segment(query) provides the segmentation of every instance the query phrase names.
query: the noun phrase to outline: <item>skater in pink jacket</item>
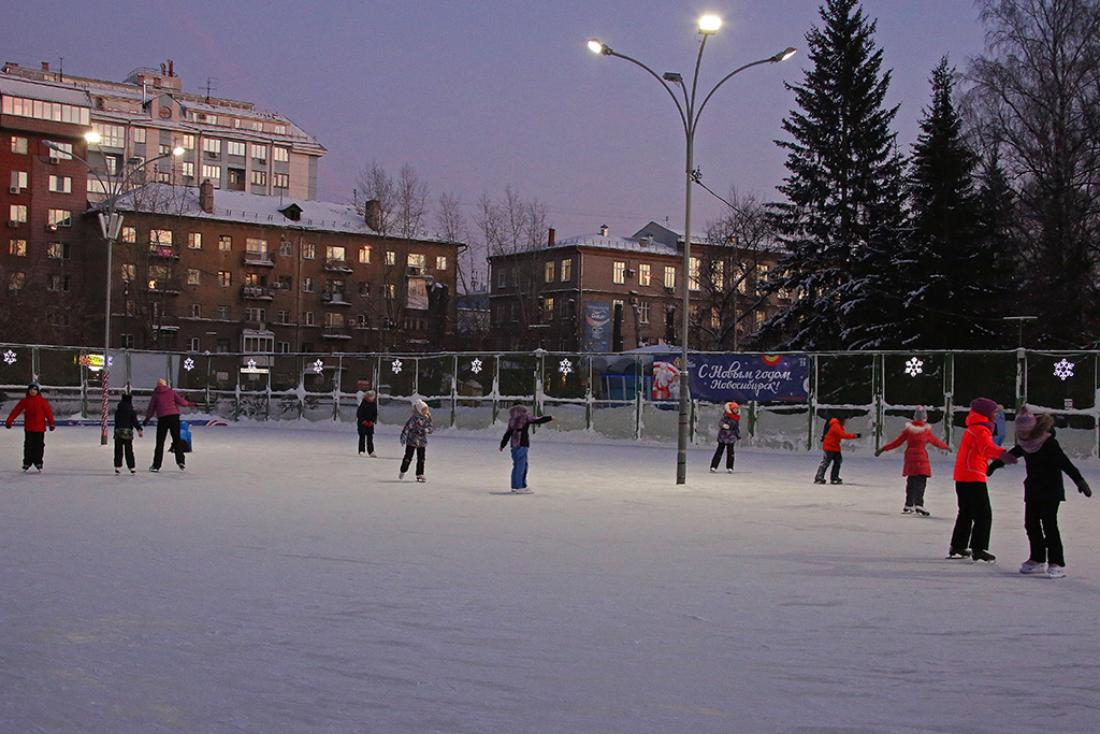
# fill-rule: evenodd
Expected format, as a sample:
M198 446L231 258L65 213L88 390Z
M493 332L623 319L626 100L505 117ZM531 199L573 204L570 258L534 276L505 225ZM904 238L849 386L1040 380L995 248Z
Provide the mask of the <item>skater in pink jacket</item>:
M915 514L926 517L931 514L924 509L924 495L927 481L931 474L931 466L926 447L928 443L942 450L947 450L948 446L934 434L927 420L927 413L924 407L920 405L914 413L913 420L907 424L899 436L876 451L876 456L906 444L902 475L906 477L906 499L903 514Z

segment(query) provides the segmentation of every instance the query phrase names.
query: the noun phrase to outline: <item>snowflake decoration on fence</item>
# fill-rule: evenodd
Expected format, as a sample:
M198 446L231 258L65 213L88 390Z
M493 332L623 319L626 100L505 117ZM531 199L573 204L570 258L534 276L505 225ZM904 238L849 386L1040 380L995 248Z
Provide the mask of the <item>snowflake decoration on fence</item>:
M250 359L247 363L247 368L251 371L255 370L257 366L257 363L255 359Z
M4 352L3 358L4 362L8 365L13 365L17 361L17 357L15 353L10 350Z
M470 368L473 373L478 374L483 370L482 362L479 358L475 358L471 363Z
M571 361L567 358L561 360L559 364L559 372L563 375L567 375L573 372L573 365Z
M195 363L193 359L189 357L184 360L183 364L183 368L188 372L192 371L195 367Z
M314 362L312 363L312 367L313 371L317 374L322 374L324 367L324 362L319 358Z
M400 359L395 359L391 364L391 369L394 374L399 374L402 370L402 363Z
M923 373L923 361L915 357L908 360L905 364L905 374L911 377L915 377Z
M1074 376L1075 363L1069 361L1064 358L1054 365L1054 375L1063 381Z

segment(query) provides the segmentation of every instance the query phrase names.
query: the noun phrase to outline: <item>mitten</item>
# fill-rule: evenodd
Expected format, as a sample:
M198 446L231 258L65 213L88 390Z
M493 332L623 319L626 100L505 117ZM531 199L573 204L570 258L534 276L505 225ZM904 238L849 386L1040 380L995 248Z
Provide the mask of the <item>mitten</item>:
M874 453L875 457L879 457L883 452L883 449L879 448L880 449L876 449Z
M723 430L729 430L729 425L724 423L720 425Z
M50 427L49 425L49 431L52 432L55 430L55 426L51 425Z
M1004 464L1015 465L1018 461L1017 457L1009 452L1008 450L1004 450L999 458Z
M1086 497L1092 497L1092 492L1087 482L1083 477L1080 480L1076 482L1077 489Z
M856 433L855 435L856 439L861 439L862 437L862 433Z

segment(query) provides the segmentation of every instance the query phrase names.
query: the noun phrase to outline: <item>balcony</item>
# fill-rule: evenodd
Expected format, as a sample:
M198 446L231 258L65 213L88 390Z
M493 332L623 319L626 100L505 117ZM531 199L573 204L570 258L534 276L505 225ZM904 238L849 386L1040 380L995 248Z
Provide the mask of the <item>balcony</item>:
M148 292L166 295L178 295L180 292L180 285L178 280L173 278L158 278L148 280L146 285Z
M157 244L150 244L148 249L149 257L158 259L179 260L180 256L178 251L173 245Z
M350 341L353 337L351 328L347 325L331 326L322 326L322 339L338 341Z
M345 306L350 307L352 304L345 298L345 294L343 292L333 291L321 293L322 302L329 306Z
M241 294L244 299L249 300L253 300L272 301L274 296L273 289L265 286L261 286L243 285L241 289Z
M272 253L265 251L254 251L252 252L246 252L242 259L242 263L247 266L270 267L274 267L275 264L272 258Z
M326 260L324 264L324 270L331 272L352 273L353 269L345 259L334 259L330 260Z

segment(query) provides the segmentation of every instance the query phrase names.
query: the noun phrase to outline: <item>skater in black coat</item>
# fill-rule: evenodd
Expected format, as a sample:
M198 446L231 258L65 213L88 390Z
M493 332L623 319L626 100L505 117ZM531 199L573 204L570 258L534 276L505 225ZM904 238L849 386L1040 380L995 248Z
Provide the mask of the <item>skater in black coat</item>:
M365 452L371 457L375 457L374 442L374 429L378 416L378 409L376 401L376 393L372 390L365 392L364 397L357 410L357 421L359 441L358 451L361 456Z
M1029 559L1020 567L1020 572L1027 574L1042 573L1046 563L1046 574L1052 578L1065 577L1064 551L1057 522L1058 506L1066 499L1062 474L1068 474L1084 497L1091 497L1091 489L1082 475L1065 454L1056 440L1052 416L1045 414L1035 416L1025 407L1018 412L1016 419L1016 445L1009 451L1012 455L1024 458L1027 472L1024 482L1025 492L1025 527L1031 547ZM988 466L988 475L1005 465L1003 461L995 460Z
M131 474L135 473L136 462L133 450L133 438L135 430L141 437L143 433L142 424L133 406L131 393L127 391L122 395L114 416L114 461L115 473L119 475L125 454L126 464Z

